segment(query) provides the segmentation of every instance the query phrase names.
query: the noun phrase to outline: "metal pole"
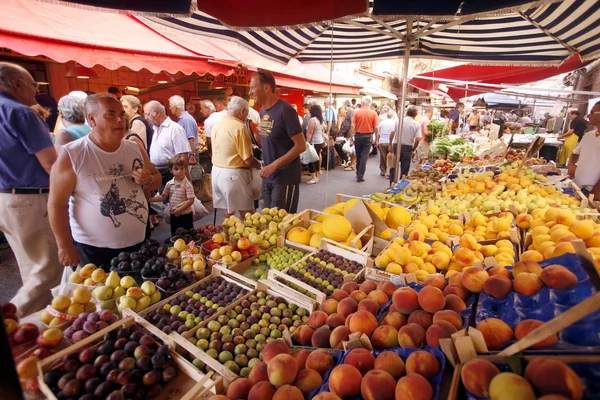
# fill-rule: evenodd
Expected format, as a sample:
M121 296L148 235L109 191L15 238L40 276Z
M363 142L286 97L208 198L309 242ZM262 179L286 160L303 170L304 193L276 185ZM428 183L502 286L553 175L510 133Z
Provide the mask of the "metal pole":
M399 107L399 118L397 132L396 134L398 138L396 156L395 169L393 181L398 183L400 171L400 159L403 128L403 122L405 114L405 104L407 95L408 77L408 72L410 61L410 52L412 40L411 29L412 31L412 21L407 20L407 34L405 38L405 44L402 83L402 90L401 101Z

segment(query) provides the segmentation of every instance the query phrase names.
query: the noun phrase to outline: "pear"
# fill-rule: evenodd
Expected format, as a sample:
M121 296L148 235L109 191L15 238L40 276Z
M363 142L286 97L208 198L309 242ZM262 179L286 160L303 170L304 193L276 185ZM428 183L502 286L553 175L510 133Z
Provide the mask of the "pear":
M116 271L111 271L104 285L112 289L114 289L119 286L120 282L120 278Z
M96 299L100 301L104 301L110 299L113 293L113 289L107 286L98 286L100 287L96 287L93 291L93 295Z

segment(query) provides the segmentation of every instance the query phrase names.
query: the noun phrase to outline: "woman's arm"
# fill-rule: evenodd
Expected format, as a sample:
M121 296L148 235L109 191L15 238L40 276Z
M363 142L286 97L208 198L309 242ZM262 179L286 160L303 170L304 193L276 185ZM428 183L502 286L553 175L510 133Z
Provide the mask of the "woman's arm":
M307 142L310 143L313 135L314 134L315 124L316 124L314 119L309 120L309 124L307 130Z
M65 130L61 130L56 133L55 138L54 146L57 152L58 152L61 147L66 144L72 141L74 141L73 140L70 134Z

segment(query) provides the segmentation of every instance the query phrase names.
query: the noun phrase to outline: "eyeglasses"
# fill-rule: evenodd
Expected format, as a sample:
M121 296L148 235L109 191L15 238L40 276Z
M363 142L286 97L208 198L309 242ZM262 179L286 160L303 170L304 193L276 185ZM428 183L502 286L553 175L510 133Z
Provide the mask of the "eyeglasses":
M34 81L29 81L25 78L24 77L20 77L20 78L23 82L28 83L37 91L39 88L39 83Z
M591 112L587 115L600 115L600 111L595 111L597 112Z
M153 112L145 113L144 112L144 117L146 118L150 117L155 114L155 111L151 111Z

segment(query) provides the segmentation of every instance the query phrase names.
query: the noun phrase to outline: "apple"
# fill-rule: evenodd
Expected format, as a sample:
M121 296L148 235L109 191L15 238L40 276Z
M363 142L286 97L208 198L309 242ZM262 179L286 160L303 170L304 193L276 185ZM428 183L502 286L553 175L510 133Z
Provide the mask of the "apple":
M31 355L37 357L41 360L48 357L53 354L54 354L54 351L44 347L38 347L33 351Z
M55 328L50 328L43 332L38 336L37 341L38 346L51 349L56 347L62 342L63 338L63 333L61 329Z
M18 363L16 367L17 373L20 379L27 379L31 378L36 377L38 373L37 364L40 360L38 357L33 356L29 356Z
M39 328L34 324L30 323L26 323L18 327L18 329L14 332L13 337L13 341L15 345L22 345L31 342L35 340L39 334Z
M245 237L241 237L237 242L237 246L239 250L246 250L250 248L251 244L249 240Z
M141 289L137 287L131 287L127 289L126 296L128 296L136 300L140 299L143 295L143 293Z
M255 255L259 253L259 247L255 245L252 245L249 249L249 254L251 255Z
M240 252L238 251L233 251L231 254L231 259L232 257L233 261L240 261L242 260L242 256Z
M220 244L224 242L224 236L220 233L215 233L212 237L212 239L215 243Z
M15 305L13 303L9 302L2 302L4 303L0 303L0 308L1 306L2 311L5 315L8 314L17 314L17 309Z
M10 335L17 330L18 326L18 322L13 319L5 319L4 322L5 329L8 335Z

